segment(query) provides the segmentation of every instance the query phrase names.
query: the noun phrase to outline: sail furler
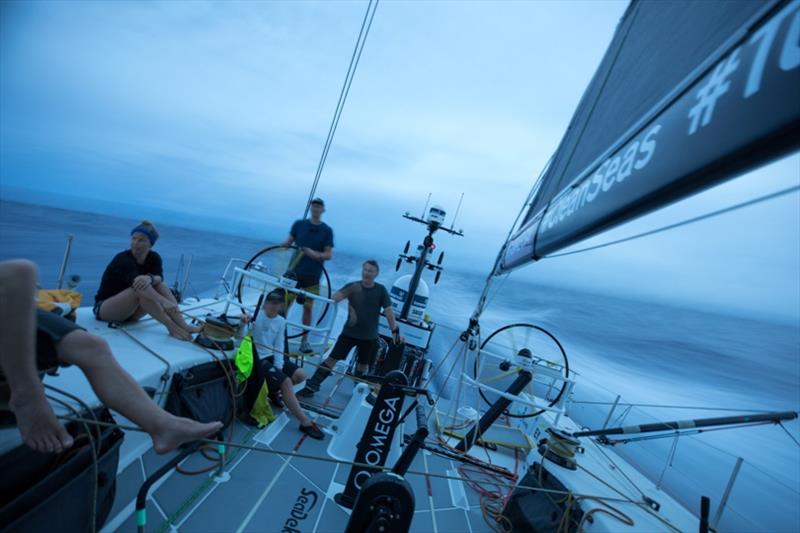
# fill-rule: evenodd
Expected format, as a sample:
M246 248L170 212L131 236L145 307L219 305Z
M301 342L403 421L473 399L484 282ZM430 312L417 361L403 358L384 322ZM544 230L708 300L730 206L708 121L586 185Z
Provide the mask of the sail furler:
M743 37L727 45L719 60L702 72L653 117L613 145L618 147L587 168L545 203L535 202L522 225L506 244L498 274L564 248L601 231L685 197L797 148L800 142L800 2L776 3L774 9L748 32L739 31ZM556 155L556 159L569 148L566 136ZM587 102L582 102L575 117L580 116ZM558 179L556 169L544 178ZM661 3L648 3L649 10Z

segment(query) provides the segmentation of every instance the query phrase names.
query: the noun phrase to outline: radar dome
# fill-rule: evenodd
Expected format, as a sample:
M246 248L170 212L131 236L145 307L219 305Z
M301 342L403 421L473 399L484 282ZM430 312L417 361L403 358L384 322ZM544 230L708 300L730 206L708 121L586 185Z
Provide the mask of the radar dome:
M415 324L421 324L423 320L428 303L429 297L429 289L424 280L420 280L413 300L409 311L408 320ZM390 297L392 302L392 306L395 316L399 317L407 298L412 277L411 275L406 275L397 279L392 286L390 292Z

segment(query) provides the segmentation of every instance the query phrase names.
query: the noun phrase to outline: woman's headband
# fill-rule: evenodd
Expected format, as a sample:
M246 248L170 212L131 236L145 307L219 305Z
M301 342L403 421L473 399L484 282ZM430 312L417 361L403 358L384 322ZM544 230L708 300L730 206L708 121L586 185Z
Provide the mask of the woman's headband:
M137 232L141 233L148 237L148 238L152 247L158 239L158 236L154 232L147 228L143 226L138 226L131 230L131 235Z

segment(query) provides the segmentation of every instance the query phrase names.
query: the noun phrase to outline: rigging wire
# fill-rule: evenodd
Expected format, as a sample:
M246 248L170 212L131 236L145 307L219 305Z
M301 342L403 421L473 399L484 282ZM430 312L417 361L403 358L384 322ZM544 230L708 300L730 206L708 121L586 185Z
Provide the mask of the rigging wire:
M616 493L621 497L580 494L570 491L560 490L531 486L524 486L515 482L496 481L496 485L510 489L531 490L549 494L563 496L577 500L591 500L599 502L610 502L632 504L639 507L672 530L676 531L675 527L663 518L651 510L645 502L636 500L628 496L579 464L578 467L583 470ZM376 466L367 464L321 456L317 456L290 451L278 450L229 441L219 441L208 439L199 439L200 442L216 445L221 444L231 448L248 450L282 456L313 460L349 466L366 467L374 468ZM144 432L141 428L133 426L125 426L114 423L68 416L57 416L58 419L96 425L103 427L114 427L124 430ZM436 478L463 482L465 478L424 471L408 470L406 474L425 476ZM391 467L379 467L384 471L390 471Z
M512 272L507 272L504 277L500 281L500 282L497 286L493 294L490 294L486 302L485 307L488 307L500 293L503 287L510 276Z
M519 450L514 447L514 458L515 464L512 472L499 472L495 469L490 469L475 463L466 463L459 466L458 471L464 479L464 483L478 494L480 507L484 520L490 528L497 533L512 533L514 524L503 513L514 492L512 487L504 492L504 488L496 483L498 479L502 482L504 477L514 482L518 482ZM483 478L472 478L467 472L475 472L486 477ZM508 416L504 417L506 426L510 427L510 420ZM491 457L489 462L491 466Z
M616 65L621 53L633 27L640 10L639 4L631 3L619 24L624 25L630 12L631 19L624 33L620 29L616 31L622 36L617 44L617 49L613 51L613 56L593 97L591 103L587 103L587 112L581 128L574 138L575 140L569 153L565 158L558 179L559 183L563 178L569 165L572 161L598 105ZM582 95L578 109L583 110L584 99L590 97L589 93L594 87L594 78ZM559 153L563 143L574 124L570 124L556 152ZM542 214L546 215L551 206L552 197L544 206ZM538 231L533 234L533 248L535 251ZM611 47L614 43L613 39L605 55L612 53Z
M672 408L693 409L712 410L737 411L737 409L714 408L694 406L679 406L651 404L627 404L627 407L619 418L624 418L629 412L632 407L661 407ZM454 348L458 344L458 340L456 340L434 370L431 374L431 381L435 375L437 370L442 366L453 352ZM355 382L368 382L365 380L360 379L348 374L331 369L332 373L339 374L343 377L345 377ZM797 445L800 446L800 444L782 424L779 424L782 428ZM574 403L595 404L611 404L607 402L595 402L585 401L583 402L576 402ZM211 357L219 362L218 358L211 350L205 349L211 356ZM442 390L434 402L435 406L440 399ZM428 420L433 413L433 410L429 410ZM240 397L243 391L235 394L235 397ZM451 368L451 373L445 378L448 382L452 371L452 366ZM314 362L308 361L313 366L318 366ZM725 450L721 450L711 445L711 447L723 452ZM751 465L755 468L758 469L755 465ZM259 343L254 343L261 347ZM229 376L228 378L229 382L231 381ZM618 404L621 406L626 404ZM267 348L265 346L261 348ZM740 412L742 409L738 409Z
M90 521L90 529L91 533L97 532L97 501L99 489L99 457L101 443L96 442L93 434L89 426L93 420L83 419L78 411L68 403L50 395L46 395L46 398L61 405L78 418L77 422L83 425L89 440L89 445L92 455L92 491ZM78 402L83 408L87 409L87 413L94 418L94 422L99 426L99 422L94 414L82 400L64 391L45 384L45 388L61 394ZM71 449L64 453L79 453ZM80 434L74 438L76 442Z
M618 406L626 406L627 412L623 414L627 417L631 409L640 407L655 408L686 409L717 411L726 411L760 413L770 411L765 411L747 408L717 408L698 406L670 405L627 403L619 403ZM737 458L739 454L734 454L727 450L710 443L706 440L694 438L694 434L687 434L685 438L692 439L695 444L705 447L732 458ZM800 494L797 489L789 486L777 478L770 472L749 461L748 466L753 469L758 471L768 478L773 482L778 484L796 494ZM613 402L604 402L578 401L572 400L571 403L580 404L613 405ZM598 382L593 380L587 376L581 376L583 381L586 381L597 387L605 390L611 392ZM778 425L780 425L792 441L800 447L800 443L794 437L783 424L779 422ZM659 454L651 453L647 447L642 447L641 450L648 453L654 458L660 458ZM690 477L690 474L684 472L683 475ZM655 420L663 420L655 416ZM615 421L614 425L619 425ZM680 471L680 469L673 467L675 469ZM617 421L621 420L618 416Z
M236 448L282 456L313 460L349 466L354 466L364 468L379 468L383 471L391 471L391 467L374 465L322 456L318 456L300 453L296 451L279 450L230 441L221 441L205 438L196 441L214 445L222 444L227 447ZM98 426L116 428L127 431L145 432L141 427L123 425L115 423L87 419L71 416L62 415L56 417L62 420L85 423ZM415 470L407 470L408 474L427 476L456 481L464 481L460 477ZM642 503L627 497L623 493L623 498L607 498L603 496L590 496L611 501L638 504ZM519 486L517 487L523 489L529 489L563 495L568 491L551 490L537 487ZM512 488L518 485L506 482L502 486Z
M554 154L546 163L528 194L513 223L496 257L491 271L487 277L480 297L473 315L476 319L479 318L485 308L488 304L487 300L491 286L493 278L497 272L503 256L510 240L519 222L526 210L530 208L534 198L540 189L543 177L553 160Z
M542 259L548 259L576 254L594 250L630 241L652 235L717 216L789 194L800 190L800 185L797 185L747 201L686 220L623 238L577 250L545 255Z
M800 447L800 443L789 431L784 425L781 421L778 424L786 433L793 442L799 447Z
M379 0L369 0L368 4L357 40L340 94L339 98L318 165L313 183L306 204L303 217L305 219L308 215L311 200L315 197L315 193L339 122L363 49L379 2Z
M449 385L451 376L455 369L457 360L459 356L457 356L456 361L451 367L441 386L440 386L432 408L429 411L426 420L430 420L431 416L436 412L436 407L438 406L444 392L445 388ZM452 351L452 347L447 357L443 359L439 366L437 366L437 371L448 357ZM425 386L433 382L434 372L431 375ZM462 342L462 348L458 355L465 354L465 346ZM460 383L463 380L459 380Z

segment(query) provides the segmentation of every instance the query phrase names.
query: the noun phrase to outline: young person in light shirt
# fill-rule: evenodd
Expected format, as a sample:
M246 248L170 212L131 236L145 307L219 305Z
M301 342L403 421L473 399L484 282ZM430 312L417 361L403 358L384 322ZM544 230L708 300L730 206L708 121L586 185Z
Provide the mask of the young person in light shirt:
M284 300L284 290L276 289L266 295L261 311L257 315L252 328L252 336L258 353L263 360L265 374L271 397L275 400L282 400L291 414L295 416L300 422L300 430L312 438L320 440L324 439L324 434L314 422L310 420L301 407L293 390L293 385L298 384L305 380L304 370L287 359L284 351L285 343L286 321L280 314ZM250 321L249 317L245 316L245 321Z

